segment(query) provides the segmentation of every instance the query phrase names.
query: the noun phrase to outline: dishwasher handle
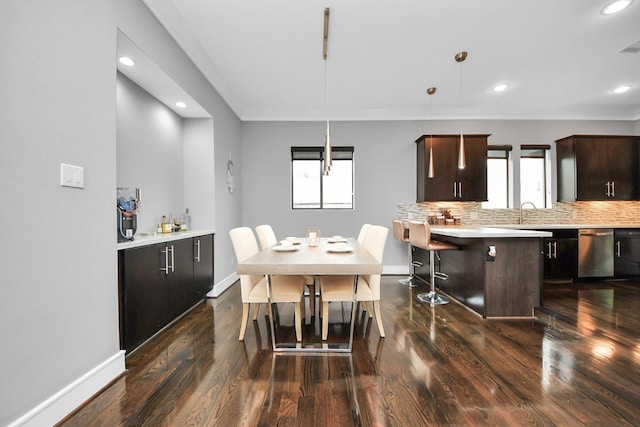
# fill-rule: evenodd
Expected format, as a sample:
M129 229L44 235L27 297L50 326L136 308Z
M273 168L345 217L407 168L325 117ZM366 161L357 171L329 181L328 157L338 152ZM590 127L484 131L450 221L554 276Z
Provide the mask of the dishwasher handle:
M579 230L579 236L608 236L613 234L613 230L599 231L591 230L587 231L583 230Z

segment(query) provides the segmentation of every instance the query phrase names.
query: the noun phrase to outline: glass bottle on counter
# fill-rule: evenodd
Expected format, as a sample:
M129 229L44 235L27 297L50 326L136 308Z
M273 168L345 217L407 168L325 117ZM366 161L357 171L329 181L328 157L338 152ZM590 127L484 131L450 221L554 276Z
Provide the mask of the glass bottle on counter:
M168 233L172 232L172 225L170 221L165 214L164 216L163 214L161 225L162 229L162 233Z
M187 207L185 211L186 212L181 215L181 231L186 231L191 230L191 217L189 213L189 209Z

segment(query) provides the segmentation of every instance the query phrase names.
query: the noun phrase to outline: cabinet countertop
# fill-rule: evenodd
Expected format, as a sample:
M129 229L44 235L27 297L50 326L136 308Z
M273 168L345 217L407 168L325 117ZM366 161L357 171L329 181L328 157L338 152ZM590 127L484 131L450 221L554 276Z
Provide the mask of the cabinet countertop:
M487 227L529 230L551 230L558 229L573 230L591 228L629 229L640 228L640 224L619 224L621 223L613 224L564 224L552 223L542 224L527 223L525 224L509 224L491 225Z
M510 238L545 237L551 237L553 233L544 231L532 230L527 230L504 228L500 226L496 227L462 225L464 226L431 226L431 230L432 234L436 234L444 236L459 238Z
M640 228L640 224L501 224L497 225L473 225L451 226L431 226L432 233L450 237L465 238L507 238L530 237L552 237L552 232L542 230L574 230L590 228L600 229L604 228L619 229L635 229Z
M202 230L183 231L170 233L144 233L136 234L133 241L117 243L117 249L120 250L135 248L145 246L172 241L189 238L212 234L215 234L215 230L209 229Z

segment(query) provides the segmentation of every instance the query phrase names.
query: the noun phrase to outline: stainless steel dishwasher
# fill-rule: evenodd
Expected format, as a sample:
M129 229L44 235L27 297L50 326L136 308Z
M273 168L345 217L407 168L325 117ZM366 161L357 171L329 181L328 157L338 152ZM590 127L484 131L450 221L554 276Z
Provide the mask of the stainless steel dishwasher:
M608 277L614 275L614 236L613 229L580 229L578 232L578 278L597 277Z

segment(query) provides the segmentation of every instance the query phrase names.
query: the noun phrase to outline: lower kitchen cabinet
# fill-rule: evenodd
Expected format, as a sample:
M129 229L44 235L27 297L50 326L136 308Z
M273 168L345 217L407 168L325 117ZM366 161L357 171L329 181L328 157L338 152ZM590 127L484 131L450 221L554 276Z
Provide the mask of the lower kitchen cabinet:
M553 232L553 237L543 238L543 256L544 280L569 280L578 277L578 243L577 230L546 230Z
M204 235L118 251L119 253L120 340L122 348L128 353L135 349L194 305L204 298L213 285L213 235Z
M213 287L213 269L214 263L213 259L214 253L213 247L214 239L214 235L206 235L193 238L194 252L194 267L193 271L194 275L194 296L196 300L204 298Z
M169 257L169 270L166 275L167 307L168 315L168 319L174 319L190 308L196 301L194 289L195 288L193 270L194 269L193 256L192 239L185 239L170 242L166 246L170 250Z
M121 348L129 352L137 347L167 324L167 305L165 272L158 267L164 263L164 245L154 245L125 250L119 252L120 288L120 334Z
M614 272L616 277L640 276L640 229L616 229L614 232Z

